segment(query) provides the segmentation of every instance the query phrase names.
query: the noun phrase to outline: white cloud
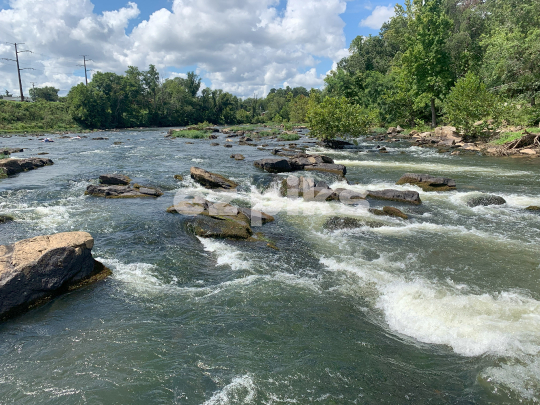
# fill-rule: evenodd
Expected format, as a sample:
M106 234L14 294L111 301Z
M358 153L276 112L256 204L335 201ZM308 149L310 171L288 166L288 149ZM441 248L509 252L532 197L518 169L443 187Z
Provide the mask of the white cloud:
M145 69L149 64L155 64L165 75L168 69L195 65L200 74L211 81L212 87L226 90L242 96L266 94L272 87L278 87L286 83L318 87L322 85L322 76L317 75L315 68L322 58L328 58L335 62L345 55L344 21L339 17L346 9L346 0L287 0L285 11L278 11L279 0L174 0L170 9L158 10L127 34L126 30L131 20L139 15L137 4L130 2L120 10L94 14L92 0L10 0L11 9L0 10L0 37L12 42L21 41L38 54L21 54L22 62L41 70L24 72L25 88L30 87L30 82L51 83L62 89L66 89L82 80L72 74L81 54L91 55L91 69L121 73L131 64ZM5 76L1 84L13 91L17 88L16 73L12 66L0 63L0 75ZM12 48L0 46L0 57L12 57Z
M381 28L383 24L395 15L394 7L391 5L387 6L378 6L373 10L372 14L365 19L361 20L360 25L362 27L367 27L372 29L377 30Z

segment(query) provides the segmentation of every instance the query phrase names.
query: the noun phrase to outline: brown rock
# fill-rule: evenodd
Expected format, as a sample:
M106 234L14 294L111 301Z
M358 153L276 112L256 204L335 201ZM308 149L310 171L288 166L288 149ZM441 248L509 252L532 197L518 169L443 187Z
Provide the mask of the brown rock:
M192 167L190 173L191 171L191 178L200 184L207 188L212 189L217 189L230 190L238 188L238 184L230 180L225 177L218 174L212 173L202 169L196 167Z

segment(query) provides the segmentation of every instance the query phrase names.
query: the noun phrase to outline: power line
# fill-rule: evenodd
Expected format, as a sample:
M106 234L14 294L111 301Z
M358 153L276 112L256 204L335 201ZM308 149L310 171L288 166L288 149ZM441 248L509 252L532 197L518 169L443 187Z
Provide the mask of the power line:
M17 68L18 76L20 91L21 102L24 102L24 97L22 85L21 75L21 71L24 70L36 70L32 68L20 68L19 61L19 56L18 58L19 53L25 53L27 52L32 53L31 51L27 50L22 51L18 51L17 45L22 45L25 43L11 43L7 42L7 44L14 45L15 49L15 54L16 58L15 60L6 58L2 58L2 60L5 60L12 61L16 62Z

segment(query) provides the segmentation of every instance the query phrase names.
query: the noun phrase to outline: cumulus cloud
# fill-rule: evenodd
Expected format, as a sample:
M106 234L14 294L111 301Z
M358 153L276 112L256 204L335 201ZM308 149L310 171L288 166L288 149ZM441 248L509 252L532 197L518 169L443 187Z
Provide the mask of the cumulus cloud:
M360 25L362 27L367 27L375 30L379 30L383 24L395 15L394 7L391 5L387 6L377 6L373 11L370 16L365 19L361 20Z
M12 42L19 41L38 53L21 55L21 59L40 70L24 72L25 82L49 83L66 90L82 79L72 75L81 54L91 55L93 69L121 73L131 64L144 68L154 63L163 74L170 68L197 66L197 71L212 83L212 87L221 88L239 95L265 94L273 87L289 84L320 87L324 78L316 73L316 66L322 58L338 61L345 53L344 21L339 16L346 10L346 0L288 0L284 9L278 8L280 0L174 0L170 9L159 9L127 34L126 30L131 20L139 16L139 8L132 1L119 10L95 14L91 0L11 0L9 9L0 10L0 36ZM12 90L16 89L16 73L10 63L0 64L0 72L5 78L3 85ZM0 46L0 57L9 57L13 51L10 47Z

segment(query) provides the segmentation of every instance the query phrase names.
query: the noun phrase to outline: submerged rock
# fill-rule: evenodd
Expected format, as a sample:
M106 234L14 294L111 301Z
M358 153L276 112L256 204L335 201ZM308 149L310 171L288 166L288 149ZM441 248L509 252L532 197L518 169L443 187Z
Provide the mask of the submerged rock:
M53 165L54 163L51 159L43 158L30 158L26 159L4 159L0 160L0 178L15 175L27 171L34 170L41 167Z
M374 215L383 216L388 216L401 218L407 220L408 216L398 209L393 207L385 206L382 210L376 209L370 209L370 212L374 214Z
M373 191L368 191L367 197L375 199L384 200L394 201L408 203L418 205L422 203L418 192L414 191L404 191L388 189L383 190Z
M503 198L499 196L493 195L482 195L484 196L475 197L468 201L467 204L470 207L484 206L497 205L502 205L506 204L506 200Z
M425 191L452 191L456 190L456 184L455 180L447 178L439 177L432 176L427 174L418 174L408 173L404 174L396 184L399 185L408 184L417 185Z
M530 206L526 208L526 210L531 211L540 211L540 207L538 206Z
M324 224L323 228L329 231L343 230L348 229L355 229L364 227L377 228L384 226L384 223L377 222L373 221L367 221L354 218L346 217L336 217L338 216L329 218Z
M10 222L14 221L14 218L10 216L4 215L0 215L0 224L8 222Z
M195 167L192 167L190 171L192 179L203 186L210 189L215 189L232 190L237 188L238 184L232 181L221 175L209 172L203 169Z
M174 176L175 180L179 181L183 181L184 179L185 178L181 175L177 175L179 174L175 175Z
M114 185L89 185L84 195L89 195L97 197L114 198L136 198L159 197L163 195L163 192L159 189L147 187L137 187Z
M92 236L85 232L72 232L45 236L41 236L17 242L12 245L0 246L0 319L4 319L34 307L47 301L57 295L105 278L111 274L110 270L98 262L94 260L91 253L94 243Z
M110 185L128 185L131 183L131 179L127 176L119 174L107 174L99 177L99 180L101 184Z

